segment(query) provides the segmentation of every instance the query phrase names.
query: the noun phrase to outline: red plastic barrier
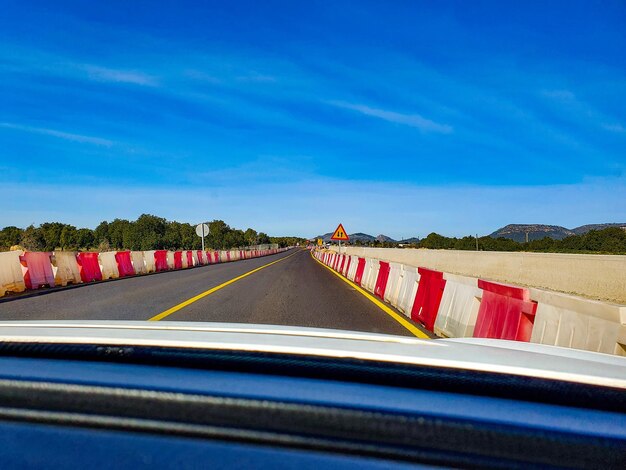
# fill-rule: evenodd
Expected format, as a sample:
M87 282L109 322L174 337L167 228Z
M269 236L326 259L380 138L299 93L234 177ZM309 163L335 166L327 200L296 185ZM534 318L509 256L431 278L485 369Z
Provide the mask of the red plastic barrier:
M530 300L530 293L528 289L490 282L478 279L478 287L483 290L483 296L481 301L473 336L483 338L494 338L529 342L531 335L537 307L537 303Z
M390 263L381 261L379 263L380 267L374 290L374 294L381 299L384 300L384 295L390 271Z
M364 273L365 265L366 261L365 258L360 258L360 256L358 259L358 263L355 274L354 281L357 285L361 286L361 281Z
M411 314L411 318L423 324L426 329L433 331L434 325L446 282L443 278L443 273L441 272L419 267L418 271L420 278L415 300Z
M192 251L186 251L187 266L189 267L193 267L194 266L193 253Z
M201 265L205 265L206 263L206 259L203 251L201 250L197 250L197 255L199 264Z
M102 275L98 259L98 253L88 252L84 252L82 253L78 253L77 258L81 278L83 282L102 281Z
M168 270L167 259L167 250L156 250L154 254L155 263L155 267L157 272L163 271L167 271Z
M21 264L28 269L24 274L24 281L27 289L37 289L44 285L55 286L51 260L52 252L25 252L20 258Z
M115 257L117 264L120 277L135 275L135 271L132 263L130 255L130 251L120 251L115 254Z
M226 258L229 263L231 260L230 251L226 251Z
M174 252L174 268L177 269L182 269L182 251L178 251Z

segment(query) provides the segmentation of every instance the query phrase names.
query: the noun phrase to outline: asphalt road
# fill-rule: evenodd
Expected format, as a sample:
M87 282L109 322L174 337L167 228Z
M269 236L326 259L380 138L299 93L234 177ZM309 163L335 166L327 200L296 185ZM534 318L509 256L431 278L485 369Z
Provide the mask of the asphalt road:
M413 336L410 332L369 300L312 258L307 250L294 250L260 258L141 276L80 286L75 288L44 291L43 295L16 297L0 302L0 320L148 320L206 291L274 261L280 261L255 272L164 316L161 320L194 321L237 322L330 328Z

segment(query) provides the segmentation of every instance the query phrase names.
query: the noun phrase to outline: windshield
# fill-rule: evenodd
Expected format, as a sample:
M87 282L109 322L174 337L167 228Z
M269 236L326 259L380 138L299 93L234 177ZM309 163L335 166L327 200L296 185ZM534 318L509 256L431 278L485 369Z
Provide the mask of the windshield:
M606 364L625 364L626 344L626 9L623 2L540 2L88 2L7 1L0 17L0 320L52 326L49 322L170 324L191 321L199 327L244 328L277 333L266 347L300 347L327 356L341 356L330 343L293 340L304 335L344 338L360 333L363 358L387 353L387 342L401 345L409 356L425 343L447 344L451 354L466 355L469 347L493 347L484 355L458 357L486 364L499 361L576 375L567 361L582 357ZM563 362L532 360L531 352L565 358ZM294 342L282 346L281 334Z

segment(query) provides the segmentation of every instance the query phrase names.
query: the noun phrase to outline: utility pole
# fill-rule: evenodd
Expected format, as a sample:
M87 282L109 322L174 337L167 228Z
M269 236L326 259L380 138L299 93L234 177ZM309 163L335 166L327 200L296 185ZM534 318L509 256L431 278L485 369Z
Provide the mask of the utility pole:
M478 236L478 235L477 233L475 238L476 240L476 251L479 251Z

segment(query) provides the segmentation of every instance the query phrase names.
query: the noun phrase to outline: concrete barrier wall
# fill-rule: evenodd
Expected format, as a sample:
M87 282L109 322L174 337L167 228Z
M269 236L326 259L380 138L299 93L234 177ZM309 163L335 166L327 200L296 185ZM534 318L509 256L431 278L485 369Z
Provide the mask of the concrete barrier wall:
M379 259L417 267L421 266L450 273L515 284L521 286L532 287L562 292L599 300L626 304L626 256L616 255L561 254L541 253L495 252L484 252L449 250L342 247L340 252L361 257ZM331 247L336 252L338 247Z

